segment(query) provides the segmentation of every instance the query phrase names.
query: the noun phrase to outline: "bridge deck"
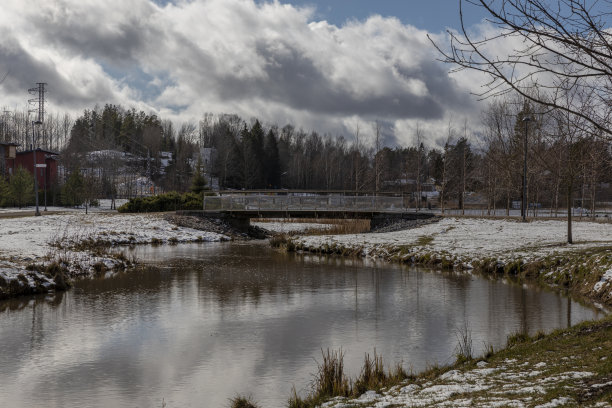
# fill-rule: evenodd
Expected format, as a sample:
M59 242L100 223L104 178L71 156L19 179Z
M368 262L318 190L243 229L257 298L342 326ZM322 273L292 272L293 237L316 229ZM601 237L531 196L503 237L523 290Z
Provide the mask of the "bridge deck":
M220 212L230 212L253 213L257 215L263 213L277 213L281 214L307 212L353 213L357 214L364 213L380 213L400 213L409 211L407 198L400 196L348 196L339 194L331 195L318 195L314 194L306 195L275 195L258 194L254 195L239 195L205 196L203 203L203 211Z
M177 211L179 214L215 218L222 218L242 229L248 229L250 219L259 218L317 218L340 219L370 219L372 228L391 219L417 219L434 217L432 213L417 211L413 208L408 208L409 198L404 196L321 194L305 193L293 194L247 193L240 192L235 194L227 194L215 196L204 196L203 210L193 211Z

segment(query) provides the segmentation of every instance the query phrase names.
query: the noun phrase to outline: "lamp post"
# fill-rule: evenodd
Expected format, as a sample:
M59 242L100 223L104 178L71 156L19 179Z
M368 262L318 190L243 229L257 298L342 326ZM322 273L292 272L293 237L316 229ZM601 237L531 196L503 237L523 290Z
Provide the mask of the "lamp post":
M35 140L35 127L43 123L38 120L32 122L33 127L32 130L32 147L34 166L33 170L34 176L35 201L36 205L35 216L41 216L39 209L38 185L37 164L37 153L35 145L36 145Z
M45 162L44 173L44 210L45 212L48 211L47 208L47 171L46 164Z
M521 211L522 221L526 223L527 203L527 146L528 124L530 120L531 122L531 118L527 116L522 119L523 123L525 124L524 129L524 155L522 189L522 194Z

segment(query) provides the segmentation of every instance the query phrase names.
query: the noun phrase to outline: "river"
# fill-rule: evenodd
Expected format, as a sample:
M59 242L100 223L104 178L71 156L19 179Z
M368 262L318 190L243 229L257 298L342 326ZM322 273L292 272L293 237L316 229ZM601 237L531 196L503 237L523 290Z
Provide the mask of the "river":
M458 329L466 325L471 331L475 353L482 353L485 346L502 347L508 335L520 330L547 331L603 316L599 312L554 293L474 276L354 259L283 253L269 248L266 244L250 242L148 247L134 248L136 256L154 267L99 279L79 281L70 292L0 302L0 407L168 407L226 407L237 394L250 395L263 407L284 407L294 385L300 393L306 392L323 350L343 348L347 370L352 376L358 374L365 352L376 350L389 363L402 361L405 369L419 371L431 364L453 362Z

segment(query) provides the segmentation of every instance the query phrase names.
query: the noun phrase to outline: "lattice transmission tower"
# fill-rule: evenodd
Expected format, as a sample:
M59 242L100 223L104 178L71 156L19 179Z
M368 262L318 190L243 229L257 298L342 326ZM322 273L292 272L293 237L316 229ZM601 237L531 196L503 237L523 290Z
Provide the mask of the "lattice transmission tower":
M46 91L45 87L48 83L41 83L43 82L35 84L38 86L28 89L29 95L35 95L38 97L27 100L30 106L29 113L36 113L36 118L33 122L34 125L42 126L44 122L45 108L45 95ZM32 148L35 149L36 147L36 143L33 138L33 143ZM38 142L38 136L37 139Z
M37 87L31 88L28 90L29 94L34 95L38 94L38 98L29 99L28 101L30 105L35 107L28 112L36 112L37 116L36 120L32 122L32 144L33 166L36 208L35 215L40 216L39 206L38 183L38 168L47 166L43 162L40 166L37 162L37 143L40 136L40 129L44 123L45 103L45 86L48 84L40 82L42 83L37 83ZM46 207L46 185L45 187L45 209ZM46 178L46 171L45 173L45 180Z

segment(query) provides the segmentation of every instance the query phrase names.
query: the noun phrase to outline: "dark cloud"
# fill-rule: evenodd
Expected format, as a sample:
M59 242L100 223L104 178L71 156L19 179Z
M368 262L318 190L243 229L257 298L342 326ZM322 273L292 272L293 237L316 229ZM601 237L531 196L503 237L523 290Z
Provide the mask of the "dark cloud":
M71 17L69 10L61 8L51 16L45 13L34 15L32 19L32 25L37 28L40 40L58 49L68 50L70 54L92 58L110 65L129 68L132 64L137 64L140 57L151 42L163 36L154 27L147 23L147 15L135 16L126 16L125 20L115 21L101 21L99 25L95 23L90 15L85 15L80 18Z
M304 110L327 115L358 115L366 118L397 119L440 119L449 105L466 107L466 98L462 96L456 86L440 68L432 65L420 70L397 69L408 79L418 79L423 81L431 92L425 96L419 96L407 91L398 81L396 89L383 95L370 95L363 97L356 96L351 90L334 83L316 66L315 62L290 44L284 43L280 46L260 41L256 45L257 54L266 61L265 70L267 77L260 79L240 79L230 73L217 81L217 90L221 99L229 99L258 98L284 104L298 110Z
M71 81L58 73L57 67L53 61L46 59L39 60L27 50L23 48L19 42L5 31L2 36L3 40L0 46L0 69L9 73L2 86L5 94L23 95L24 102L28 98L27 89L34 87L37 82L44 82L48 84L48 100L55 103L55 106L61 106L65 109L81 109L103 101L114 101L115 93L105 82L95 81L85 89L80 88Z

